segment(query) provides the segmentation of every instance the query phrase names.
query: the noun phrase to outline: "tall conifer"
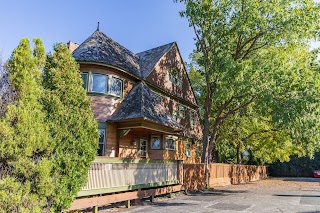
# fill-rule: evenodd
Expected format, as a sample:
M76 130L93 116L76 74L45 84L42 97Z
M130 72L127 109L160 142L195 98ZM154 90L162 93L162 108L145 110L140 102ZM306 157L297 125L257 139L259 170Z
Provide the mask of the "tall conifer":
M0 175L0 212L46 212L47 198L51 195L53 188L53 182L51 177L52 165L50 158L52 150L50 142L48 129L45 121L45 117L40 100L43 93L43 88L41 85L41 70L44 68L45 56L44 48L40 39L34 39L34 48L33 53L30 48L28 39L22 39L19 45L13 52L8 64L8 69L11 85L14 90L16 95L15 102L8 105L5 116L0 121L0 161L2 173Z
M87 179L88 171L92 161L96 155L98 137L97 124L94 119L90 104L91 103L86 95L86 91L82 87L82 80L80 75L79 66L73 58L66 45L58 44L54 48L54 53L48 56L47 63L44 72L43 84L46 90L46 95L44 99L44 105L47 112L47 120L52 138L55 144L53 163L54 163L54 175L56 182L54 194L51 200L53 207L55 211L60 211L69 207L71 203L77 194L85 184Z

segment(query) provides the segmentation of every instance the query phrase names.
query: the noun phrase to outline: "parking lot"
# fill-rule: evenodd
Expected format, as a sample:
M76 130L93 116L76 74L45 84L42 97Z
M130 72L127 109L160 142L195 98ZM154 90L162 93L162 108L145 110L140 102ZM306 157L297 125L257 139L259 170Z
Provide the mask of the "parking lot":
M166 213L199 212L226 212L230 213L235 212L290 212L309 213L320 212L320 178L272 178L247 184L227 186L228 187L219 187L211 190L207 190L195 193L189 193L188 195L180 194L177 195L172 198L159 198L154 202L152 203L148 200L142 200L130 209L118 209L117 211L132 213L133 212L147 212L158 213L162 212Z

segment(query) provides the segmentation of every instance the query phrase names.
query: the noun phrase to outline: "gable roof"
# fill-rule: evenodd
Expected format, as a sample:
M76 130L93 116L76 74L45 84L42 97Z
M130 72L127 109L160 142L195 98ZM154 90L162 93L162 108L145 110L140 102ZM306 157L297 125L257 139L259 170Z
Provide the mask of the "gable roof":
M138 56L116 42L101 32L97 30L80 45L73 53L74 58L78 61L99 62L121 68L135 75L140 77L141 75L140 73L139 56Z
M165 55L175 43L176 42L171 42L171 43L164 45L148 50L138 53L137 54L139 57L139 61L141 76L141 77L146 78L155 66L157 62L161 59L161 57Z
M143 82L139 82L130 92L126 98L123 102L120 109L115 116L113 116L109 121L117 121L134 119L141 118L147 120L173 128L182 129L182 126L176 121L172 117L170 113L163 105L163 104L156 94Z

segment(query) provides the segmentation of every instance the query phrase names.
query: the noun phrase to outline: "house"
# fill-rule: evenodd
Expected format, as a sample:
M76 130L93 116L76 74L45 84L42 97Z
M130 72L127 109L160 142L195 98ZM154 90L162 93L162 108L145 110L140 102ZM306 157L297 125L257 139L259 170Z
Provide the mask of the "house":
M189 163L195 163L200 162L200 152L202 148L199 142L202 138L202 131L199 118L198 105L183 62L177 44L174 42L139 53L133 53L101 32L97 30L80 45L69 42L69 48L77 62L79 63L83 85L92 101L92 106L95 118L99 122L98 129L100 136L98 143L97 157L93 162L89 171L87 184L79 193L70 210L85 208L107 204L111 202L128 201L133 199L178 191L183 188L183 166L180 162Z
M198 106L181 56L177 44L174 42L139 53L133 53L101 32L97 30L79 46L71 42L67 43L74 57L79 64L83 81L83 86L92 100L92 107L94 111L95 118L99 123L99 134L100 132L98 155L102 157L133 158L142 158L158 160L182 160L189 163L199 162L199 153L196 152L200 149L198 141L202 140L202 132L199 119Z

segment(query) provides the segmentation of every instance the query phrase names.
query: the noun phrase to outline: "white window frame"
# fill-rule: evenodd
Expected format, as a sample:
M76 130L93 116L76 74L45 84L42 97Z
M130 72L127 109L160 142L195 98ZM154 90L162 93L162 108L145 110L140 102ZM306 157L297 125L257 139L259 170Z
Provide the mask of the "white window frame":
M85 86L83 87L87 92L88 88L89 76L89 73L85 72L82 72L84 73L81 73L81 77L83 84L81 84ZM86 75L86 80L84 83L83 80L82 75Z
M98 155L98 152L97 155L100 156L105 156L106 150L106 130L104 129L99 128L98 130L99 134L98 146L98 150L97 151L100 149L100 145L103 145L102 148L103 146L102 151L102 155ZM103 137L103 142L100 142L100 131L103 132L104 138Z
M94 93L104 94L108 94L109 80L109 76L107 75L102 74L98 73L91 73L90 77L91 75L91 77L89 86L88 91ZM103 92L93 91L93 78L94 74L96 76L102 76L106 78L106 82L105 89L107 91Z
M109 75L109 82L108 86L109 84L108 93L109 94L113 96L122 98L123 96L124 88L123 83L123 79L120 78L113 75ZM120 96L111 93L112 79L114 79L114 78L120 81L121 83L121 92Z
M144 138L140 138L139 141L139 147L138 156L141 158L147 158L148 156L148 140ZM142 142L144 141L146 142L145 145L142 145ZM145 147L145 151L141 149L141 147ZM145 154L142 154L143 153Z
M168 150L174 150L175 152L176 148L177 138L172 136L165 136L165 149ZM167 143L168 141L166 140L172 140L173 142L173 144L174 148L167 147Z
M83 74L87 75L87 78L85 84L86 88L85 88L88 93L92 93L108 95L115 97L123 98L124 90L124 80L121 78L117 76L110 74L101 73L97 72L87 71L85 71L80 74L83 75ZM107 78L106 85L106 91L105 93L94 91L92 91L93 85L93 75L99 75L104 76ZM119 95L117 95L111 92L112 80L114 78L115 78L121 82L121 94Z

